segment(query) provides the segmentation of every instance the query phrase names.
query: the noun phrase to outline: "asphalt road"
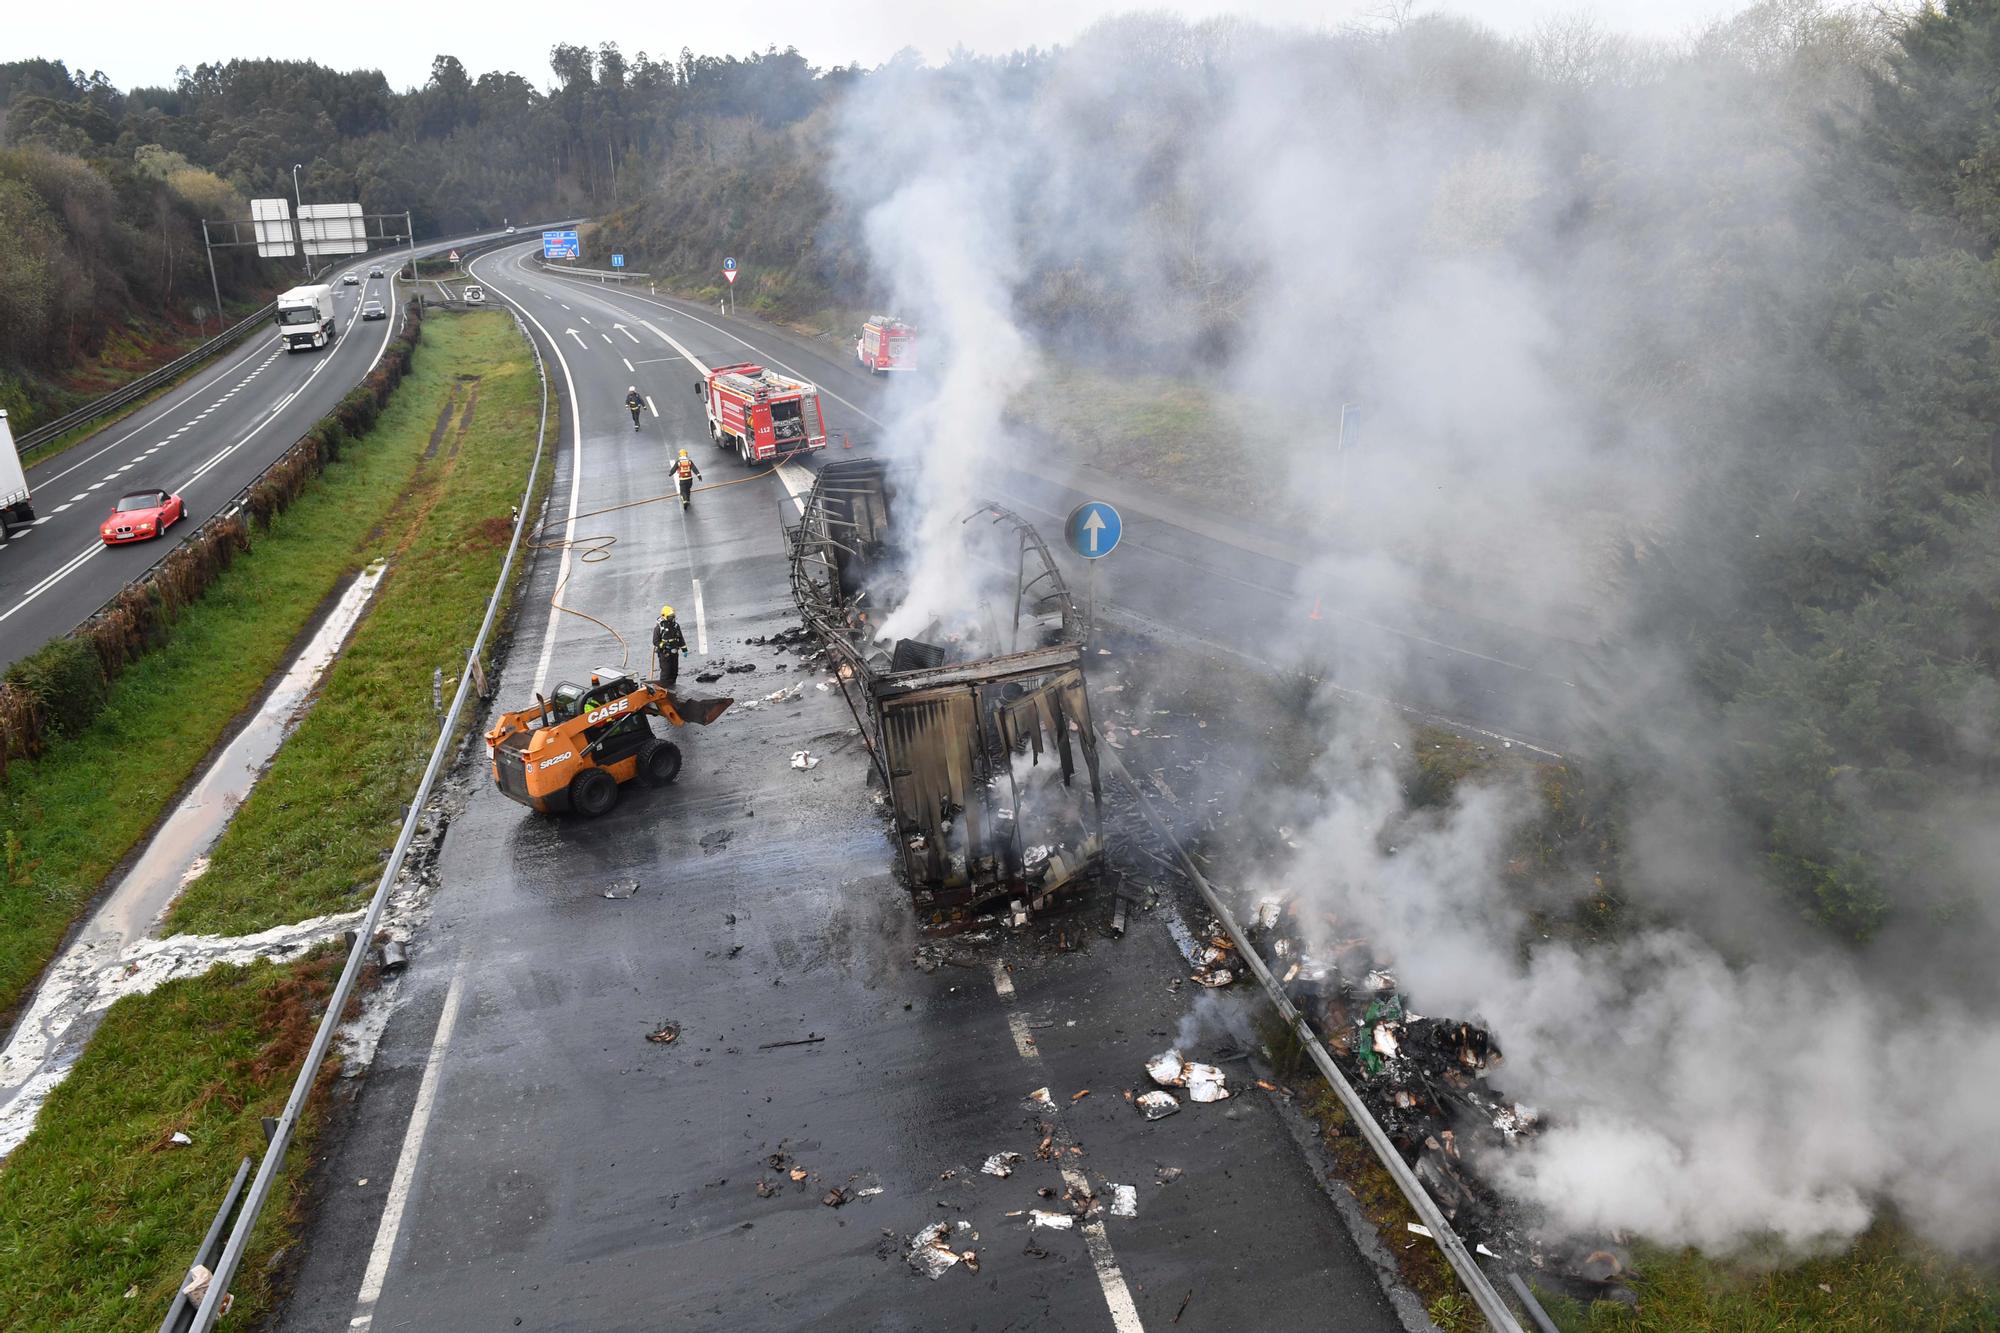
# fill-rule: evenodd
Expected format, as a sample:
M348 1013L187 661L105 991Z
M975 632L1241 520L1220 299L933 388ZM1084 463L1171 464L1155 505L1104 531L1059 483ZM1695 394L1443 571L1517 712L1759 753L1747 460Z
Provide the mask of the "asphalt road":
M915 968L910 916L846 706L785 654L747 641L793 625L781 528L797 473L742 469L710 448L680 350L712 363L732 354L729 335L664 310L635 322L631 308L517 266L511 250L481 261L476 272L535 321L565 403L552 510L576 550L609 550L600 561L542 555L495 688L504 703L627 658L627 649L590 620L549 612L552 596L623 631L635 666L660 603L680 607L694 645L690 671L720 659L757 666L714 687L760 703L681 735L688 763L673 788L632 791L598 822L542 819L500 797L474 765L438 864L440 886L372 1070L326 1161L284 1329L1167 1329L1400 1327L1375 1273L1301 1159L1282 1106L1258 1091L1147 1123L1122 1097L1189 1010L1182 962L1158 917L1073 954L1039 950L1029 934L959 942L961 965ZM1115 1183L1137 1186L1137 1211L1065 1230L1032 1229L1027 1214L1080 1182L1109 1199ZM938 1221L976 1258L928 1281L903 1260L909 1237ZM687 514L667 502L669 451L686 446L714 482ZM635 381L653 406L636 432L618 401ZM979 1170L1001 1151L1023 1155L1006 1179ZM645 1040L664 1021L680 1025L672 1045ZM804 682L796 699L763 703L768 692ZM790 761L803 748L822 760L806 772ZM1055 1160L1036 1158L1047 1124Z
M1594 658L1591 646L1490 618L1414 601L1358 600L1319 561L1330 547L1310 534L1265 530L1100 470L1039 459L1017 466L991 461L981 469L981 494L1005 503L1039 527L1080 597L1095 574L1098 606L1144 630L1215 647L1261 665L1305 666L1353 691L1389 700L1425 718L1558 750L1574 745L1584 724ZM870 376L850 351L747 317L724 316L709 306L650 294L640 285L605 284L543 271L528 254L514 254L504 271L535 282L526 304L560 337L572 326L589 342L616 336L633 367L627 378L655 399L695 398L687 364L653 346L638 352L604 321L624 322L642 338L646 319L689 346L713 347L715 358L763 361L821 386L832 439L828 457L876 449L908 385L899 375ZM1125 522L1118 552L1091 571L1059 542L1065 515L1088 498L1115 503Z
M321 351L288 353L278 344L276 330L254 334L145 407L27 472L38 518L0 543L0 669L79 624L170 551L170 542L198 528L289 447L378 363L400 322L399 304L409 292L394 276L398 254L362 255L328 275L335 289L337 342ZM106 547L97 532L119 495L153 486L182 495L188 516L164 539ZM425 256L503 235L491 231L418 247ZM381 299L391 317L369 323L359 319L360 303ZM340 285L340 274L351 270L363 279L355 286ZM391 276L367 279L370 266L379 262Z

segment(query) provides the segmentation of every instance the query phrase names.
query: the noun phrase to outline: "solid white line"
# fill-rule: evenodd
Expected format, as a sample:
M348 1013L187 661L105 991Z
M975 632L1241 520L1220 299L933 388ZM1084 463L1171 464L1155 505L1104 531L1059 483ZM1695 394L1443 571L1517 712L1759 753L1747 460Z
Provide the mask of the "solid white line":
M463 991L463 970L455 970L449 985L385 1203L357 1299L357 1323L365 1324L382 1292L387 1270L409 1198L411 1185L436 1100L443 1055L450 1042Z
M705 608L700 579L691 579L695 602L697 630L697 651L702 655L706 656L708 652L708 638L706 630Z
M1081 1225L1094 1270L1108 1308L1115 1333L1144 1333L1144 1328L1101 1219L1092 1218ZM1017 997L1011 978L1003 962L995 961L992 971L996 993L1006 1002L1009 1027L1018 1052L1027 1063L1040 1065L1041 1058L1023 1014L1013 1006ZM1086 1176L1065 1157L1058 1157L1058 1171L1071 1189L1087 1196L1094 1192ZM1059 1147L1068 1148L1074 1141L1057 1113L1052 1132Z
M554 335L521 303L495 287L495 293L512 305L542 333L562 370L571 411L572 429L572 483L556 588L566 587L571 565L570 542L574 539L583 470L583 434L580 416L580 404L568 363ZM549 615L531 693L543 693L555 644L559 615L552 607ZM479 261L467 265L469 273Z
M101 540L71 559L28 591L15 606L0 614L1 623L22 609L84 563L104 550Z

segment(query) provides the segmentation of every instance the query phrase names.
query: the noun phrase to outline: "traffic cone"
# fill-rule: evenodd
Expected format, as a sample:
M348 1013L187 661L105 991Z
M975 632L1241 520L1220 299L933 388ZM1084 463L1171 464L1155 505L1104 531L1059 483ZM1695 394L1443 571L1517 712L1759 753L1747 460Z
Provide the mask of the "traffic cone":
M847 431L842 431L842 441L843 449L851 450L852 446Z
M1311 610L1307 619L1316 622L1322 620L1321 609L1321 601L1320 597L1316 596Z

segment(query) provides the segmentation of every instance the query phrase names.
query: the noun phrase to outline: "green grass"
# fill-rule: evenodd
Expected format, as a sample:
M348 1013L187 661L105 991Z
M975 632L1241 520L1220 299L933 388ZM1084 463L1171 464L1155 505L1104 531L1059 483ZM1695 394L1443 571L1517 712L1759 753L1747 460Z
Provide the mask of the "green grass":
M464 410L458 405L435 458L421 463L401 504L363 549L364 556L388 556L391 565L372 606L323 684L319 700L278 754L214 848L207 870L191 884L169 917L171 930L237 934L356 905L356 890L372 888L436 736L431 673L442 666L449 695L494 584L510 533L507 515L517 501L535 444L539 389L531 354L506 316L491 312L426 324L426 359L433 373L405 386L375 428L392 452L424 449L451 388L442 370L481 376L472 423L460 433Z
M1690 1251L1642 1250L1635 1255L1637 1310L1604 1301L1587 1307L1557 1296L1544 1300L1560 1327L1578 1333L1666 1333L1694 1329L1757 1333L1860 1333L1894 1329L1895 1333L1956 1333L2000 1328L2000 1296L1975 1272L1930 1253L1893 1224L1882 1221L1842 1253L1773 1268L1710 1259Z
M151 827L227 726L285 661L297 635L344 575L362 564L364 539L405 492L423 445L379 431L347 444L340 459L282 515L180 620L166 646L134 663L110 688L106 709L79 737L58 742L38 761L13 763L0 786L0 1013L17 1004L102 881ZM393 402L419 397L448 379L452 352L447 321L437 321L437 348L428 325L413 372Z
M34 1130L0 1170L0 1327L23 1330L148 1330L156 1328L241 1158L261 1153L260 1117L280 1113L343 960L339 949L325 949L289 965L226 966L115 1003L66 1082L50 1097ZM302 1171L311 1158L320 1119L315 1098L298 1129L297 1138L232 1289L238 1299L229 1327L241 1328L272 1303L268 1258L289 1239ZM167 1141L176 1129L192 1138L187 1147Z

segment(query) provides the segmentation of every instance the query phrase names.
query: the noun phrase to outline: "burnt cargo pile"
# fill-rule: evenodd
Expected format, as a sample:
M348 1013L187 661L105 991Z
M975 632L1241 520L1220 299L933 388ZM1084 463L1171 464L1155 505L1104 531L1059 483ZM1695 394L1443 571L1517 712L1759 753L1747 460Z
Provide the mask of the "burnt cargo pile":
M893 527L894 480L880 461L857 458L822 467L792 540L792 586L797 609L831 649L837 678L862 724L888 794L909 889L926 924L947 927L1002 908L1017 920L1096 871L1103 847L1099 762L1083 672L1083 621L1047 549L1033 527L998 505L979 506L964 520L964 553L983 587L1012 586L1012 604L967 587L964 606L950 624L935 619L921 637L884 641L876 631L880 618L903 599L908 558Z

